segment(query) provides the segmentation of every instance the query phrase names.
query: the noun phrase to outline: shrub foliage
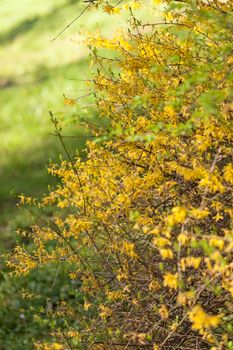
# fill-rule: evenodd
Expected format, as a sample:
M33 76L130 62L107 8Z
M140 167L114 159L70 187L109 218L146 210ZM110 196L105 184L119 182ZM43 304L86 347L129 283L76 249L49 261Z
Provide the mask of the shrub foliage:
M103 1L89 2L91 6L103 6L105 11L112 14L127 10L130 15L128 32L119 31L111 40L96 33L88 36L87 41L92 51L92 68L95 75L90 87L94 94L99 115L110 122L110 126L96 128L90 127L94 137L87 145L87 158L64 161L61 165L50 167L49 172L61 178L61 184L41 201L40 207L55 205L57 209L50 221L43 220L28 233L34 247L28 252L21 246L16 247L13 258L9 262L18 274L24 274L40 265L57 263L57 278L59 278L59 266L64 264L71 280L79 280L83 299L77 302L74 297L61 303L49 314L56 326L53 331L61 339L52 344L36 344L37 349L213 349L233 349L233 238L231 222L233 173L232 160L232 114L233 48L232 41L233 19L233 6L231 1L209 0L157 1L151 3L136 1L115 7ZM162 11L161 21L153 23L137 18L136 10L140 5L148 11Z

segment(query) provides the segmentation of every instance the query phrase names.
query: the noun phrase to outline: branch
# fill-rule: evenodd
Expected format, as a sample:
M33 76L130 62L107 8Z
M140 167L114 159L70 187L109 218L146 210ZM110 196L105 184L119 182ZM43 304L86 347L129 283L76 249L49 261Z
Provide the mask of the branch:
M51 40L49 41L52 42L54 41L61 35L74 23L88 10L94 1L92 0L90 0L88 5L86 6L82 12L77 15L79 16L77 16L64 28Z

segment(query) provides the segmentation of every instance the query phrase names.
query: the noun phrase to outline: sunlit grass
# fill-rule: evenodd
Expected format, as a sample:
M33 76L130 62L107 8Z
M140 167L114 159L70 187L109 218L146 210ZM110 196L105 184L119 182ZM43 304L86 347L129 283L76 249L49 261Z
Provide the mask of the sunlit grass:
M19 238L16 234L16 228L28 228L36 219L28 209L17 209L17 193L39 197L47 191L48 185L55 186L58 181L47 174L47 167L50 158L55 162L59 161L60 154L65 157L64 151L57 138L52 135L54 131L49 115L50 109L57 116L66 121L69 117L70 112L74 112L76 107L63 106L63 95L74 98L84 94L86 88L83 82L90 74L89 65L88 51L80 42L80 31L85 30L92 31L96 28L100 28L103 33L110 35L116 27L126 25L126 19L120 15L112 17L99 11L93 11L87 12L55 41L51 41L83 8L83 1L73 0L0 0L0 20L1 24L0 43L0 138L1 142L0 153L0 253L6 249L11 249ZM36 307L36 304L23 299L20 295L21 288L27 288L32 291L42 291L53 284L55 271L49 269L40 274L35 273L29 281L22 278L11 280L3 268L0 260L1 273L0 278L0 350L32 350L33 336L43 340L42 328L38 327L33 323L31 306ZM78 150L82 150L85 146L85 139L82 129L75 123L65 130L66 134L75 134L82 137L75 139L65 139L66 144L72 155ZM66 285L63 277L55 290L51 291L56 299L64 297ZM46 324L45 335L49 333ZM88 114L89 119L93 117Z
M58 160L59 156L63 151L57 138L51 136L53 129L49 116L49 109L64 117L69 110L63 104L63 94L77 96L83 93L84 86L82 81L89 75L88 69L87 50L80 44L71 40L80 37L78 33L85 22L92 28L100 23L104 29L109 23L109 16L97 16L91 12L74 25L55 41L50 40L83 8L83 4L77 1L53 0L40 1L36 0L8 1L2 0L1 5L1 15L0 54L1 58L0 73L0 136L1 140L0 157L0 224L1 238L7 246L14 238L14 231L17 226L23 226L30 223L31 219L26 219L27 213L16 208L16 194L21 193L38 196L46 192L48 184L55 184L55 180L48 176L46 166L50 158L54 161ZM84 140L71 140L68 145L73 151L84 147Z
M83 1L73 0L1 0L1 18L0 51L1 62L0 69L0 132L1 143L0 154L0 228L1 236L8 239L13 229L9 229L9 221L14 229L20 222L20 215L15 206L16 200L10 193L24 193L30 195L40 195L45 192L49 183L55 183L47 174L46 165L49 159L57 160L62 150L58 140L51 135L53 128L49 116L49 109L65 118L68 110L63 104L63 94L75 98L83 94L85 87L83 80L89 76L89 65L88 50L80 42L81 37L80 32L88 30L93 31L97 28L109 36L121 22L121 27L126 26L126 19L123 15L110 16L100 11L88 11L76 22L54 41L50 41L84 9ZM73 150L83 148L83 142L77 140L70 145ZM143 14L149 20L150 13ZM18 217L16 224L12 224ZM26 218L22 217L23 224Z

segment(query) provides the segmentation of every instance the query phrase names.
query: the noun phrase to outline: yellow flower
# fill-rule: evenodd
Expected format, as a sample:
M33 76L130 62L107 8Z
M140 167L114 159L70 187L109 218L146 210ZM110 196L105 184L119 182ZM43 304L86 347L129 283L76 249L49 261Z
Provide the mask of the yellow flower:
M169 317L169 313L167 308L166 305L162 305L159 309L159 311L158 309L159 314L163 320L165 320Z
M209 245L217 248L221 250L224 248L224 240L216 237L217 238L210 238L209 243Z
M211 327L215 327L219 324L220 320L223 316L223 314L222 313L218 315L208 315L203 309L200 305L196 305L189 313L189 318L193 325L192 326L193 330L198 330L207 329Z
M155 228L150 231L148 232L151 234L155 235L159 235L160 231L159 228Z
M64 104L66 105L70 105L71 106L76 104L76 101L74 99L66 98L64 95Z
M106 306L104 305L100 305L99 309L100 309L99 315L102 319L106 319L107 317L111 316L112 312L112 310Z
M182 258L180 264L183 271L185 271L186 267L192 267L196 269L198 269L202 259L200 258L202 257L197 257L190 256Z
M179 223L183 223L186 217L186 214L187 212L185 208L177 206L172 209L172 214L168 217L167 221L168 220L169 225L173 226L174 224Z
M140 9L141 6L139 1L135 0L135 1L130 2L129 6L134 10Z
M172 289L177 289L178 285L178 275L177 273L175 274L168 273L164 276L164 280L163 284L166 288L166 286Z
M233 184L233 165L230 163L224 167L224 176L225 180L231 184Z
M158 247L163 247L167 245L170 245L170 241L166 238L162 237L156 237L153 241L154 244Z
M44 343L40 344L36 343L35 345L36 349L41 350L60 350L64 349L63 345L58 343L54 343L50 344L48 343Z
M54 343L53 346L53 348L51 349L55 350L59 350L63 349L63 346L62 345L58 343Z
M104 7L104 12L106 12L106 13L111 15L114 14L118 14L120 11L120 9L116 7L112 6L108 4Z
M180 233L178 237L178 241L181 245L185 245L188 240L188 238L187 234L182 233L181 234Z
M207 189L211 192L214 193L218 191L221 193L223 193L225 190L224 186L222 184L217 177L218 176L212 175L214 174L210 174L200 180L199 185L201 187L203 187Z
M160 253L163 259L172 259L173 257L173 253L171 249L160 249Z
M124 242L123 245L123 249L126 254L132 258L138 257L137 256L137 255L135 251L135 248L134 243Z
M169 105L167 106L165 106L164 110L165 114L169 117L174 117L176 115L176 111L174 110L173 106Z
M217 250L215 251L210 255L210 259L216 261L214 262L219 263L221 261L222 257L219 251Z
M118 300L124 297L123 293L120 291L110 291L112 292L108 292L107 296L110 301L113 301Z
M178 294L177 300L178 304L183 305L185 305L189 303L193 299L195 295L193 291L186 291L188 292L183 292Z
M149 291L154 291L160 289L160 285L158 281L153 279L149 284Z
M206 209L195 208L191 210L191 214L194 218L201 219L202 219L208 216L210 212L209 211L206 207Z
M88 303L85 299L84 306L83 307L85 311L88 311L91 305L92 304Z

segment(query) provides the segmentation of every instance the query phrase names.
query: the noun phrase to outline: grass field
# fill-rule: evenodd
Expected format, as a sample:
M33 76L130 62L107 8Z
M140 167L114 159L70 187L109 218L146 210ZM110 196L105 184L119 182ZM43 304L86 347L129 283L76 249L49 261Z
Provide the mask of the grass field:
M0 138L1 142L0 153L0 253L11 249L17 240L16 229L28 227L34 220L27 210L17 208L17 195L22 193L26 195L39 197L48 190L48 185L55 185L57 180L48 176L46 168L50 158L55 162L59 161L60 154L65 157L64 152L57 138L53 136L54 129L49 117L50 110L65 123L70 115L78 115L76 106L64 106L63 99L63 94L68 97L76 98L86 93L86 88L83 80L89 76L89 64L88 51L80 42L81 35L78 33L83 29L92 31L99 27L102 32L109 34L118 26L124 26L126 22L124 17L120 16L112 17L100 11L88 11L75 23L54 41L50 41L83 10L83 2L75 0L0 0L0 22L1 26L0 39ZM48 324L34 325L32 310L40 307L37 301L28 301L23 299L20 293L21 289L27 289L32 293L40 294L40 292L51 294L56 301L67 296L69 292L66 277L61 277L52 291L47 287L52 285L54 278L54 269L49 269L32 274L30 280L23 278L10 279L1 260L0 268L0 350L33 350L33 341L47 339L49 333ZM76 122L67 126L64 132L84 137L75 139L66 139L66 145L72 154L83 149L85 144L85 136ZM83 105L90 102L83 99Z
M81 80L85 79L88 75L88 57L86 48L77 42L80 38L79 31L84 27L90 31L99 26L107 32L111 20L109 16L92 12L87 13L77 22L55 41L51 42L52 38L60 31L83 9L83 5L80 1L56 0L11 0L0 0L0 20L1 24L0 45L1 64L0 69L0 137L1 141L0 154L0 227L1 241L4 246L10 246L14 240L12 233L16 227L28 225L30 221L29 215L22 210L18 211L16 207L16 195L20 193L39 196L46 191L48 184L54 184L54 180L48 177L46 167L49 159L57 160L62 149L56 137L50 135L53 131L48 112L50 110L63 117L70 112L72 108L63 106L63 94L73 98L84 94L85 86ZM69 146L73 149L83 147L83 142L73 141Z
M60 155L65 156L62 148L57 138L51 135L54 131L49 115L49 110L53 111L55 115L66 121L70 114L76 111L76 107L64 106L63 99L63 94L69 97L75 98L85 93L85 85L83 81L89 74L88 51L78 43L80 37L79 32L84 26L91 30L98 26L107 31L111 18L106 15L98 15L94 12L88 12L74 25L55 41L51 42L52 38L60 31L83 9L83 4L79 1L57 0L0 0L0 22L1 26L0 41L0 138L1 142L0 153L0 253L13 247L17 239L15 231L20 227L28 227L34 220L26 209L19 210L16 206L17 200L17 194L23 193L27 195L40 196L47 191L48 185L56 185L56 180L48 176L46 167L50 159L57 163ZM59 299L66 296L66 278L61 278L53 290L49 290L54 278L54 271L50 269L33 274L29 280L24 278L10 279L5 270L2 259L0 267L0 350L32 350L34 339L42 340L48 336L49 332L47 324L37 325L33 323L32 309L39 307L38 302L27 301L22 298L20 292L23 288L38 293L48 289L48 293L52 294L54 299ZM73 139L66 142L71 154L84 147L84 139ZM83 133L74 124L67 127L66 132L77 134Z

